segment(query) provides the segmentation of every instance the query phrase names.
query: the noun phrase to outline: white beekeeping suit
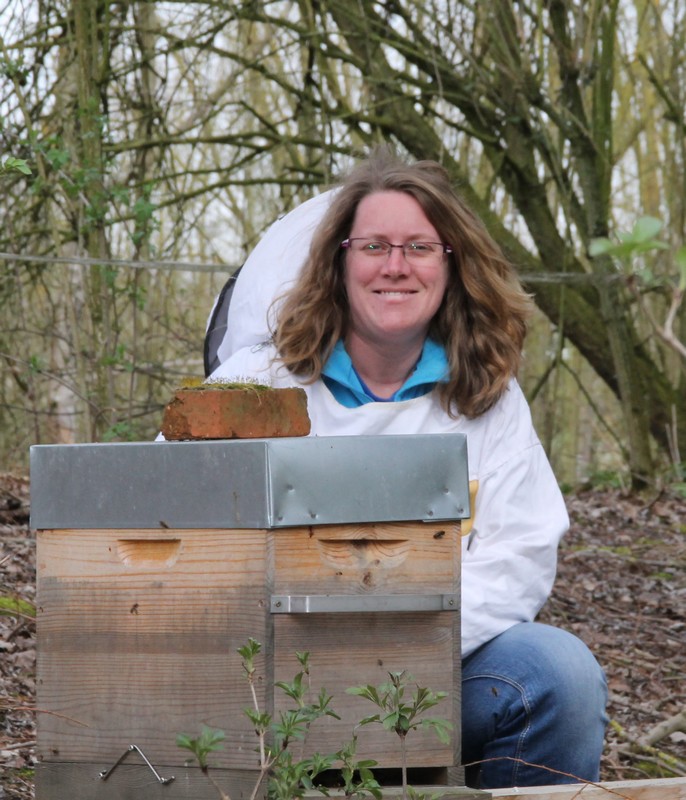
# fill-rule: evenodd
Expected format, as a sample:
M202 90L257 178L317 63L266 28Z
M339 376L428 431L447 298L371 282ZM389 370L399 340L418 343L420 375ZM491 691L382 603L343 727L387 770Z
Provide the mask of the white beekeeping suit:
M526 401L515 379L494 407L476 419L448 417L434 392L402 402L366 404L354 409L340 405L321 380L307 386L278 363L278 355L269 340L274 321L274 300L292 285L307 256L313 232L332 200L335 189L308 201L272 225L246 261L234 285L229 304L217 302L214 317L222 316L225 329L217 338L213 376L238 381L251 377L277 387L302 386L308 395L308 411L312 424L312 436L463 433L467 435L470 487L473 498L472 518L464 523L462 586L462 651L464 656L516 623L533 620L550 593L555 575L558 542L568 527L567 512L555 478L534 428Z
M277 221L270 227L242 266L236 280L230 280L216 300L208 321L205 349L205 369L208 374L235 352L244 347L262 342L270 337L275 307L271 306L293 283L307 256L313 233L337 190L331 190L307 201Z

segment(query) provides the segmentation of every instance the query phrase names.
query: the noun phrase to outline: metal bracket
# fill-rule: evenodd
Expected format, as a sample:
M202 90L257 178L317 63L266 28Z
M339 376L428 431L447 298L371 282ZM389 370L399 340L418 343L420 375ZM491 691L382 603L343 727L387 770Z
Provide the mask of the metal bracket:
M270 609L272 614L344 613L405 612L425 612L460 611L459 594L412 595L398 594L396 595L272 595Z
M138 753L152 772L159 783L165 785L170 783L175 780L174 776L166 778L162 778L139 747L132 743L127 749L111 767L100 772L99 776L102 780L106 780L121 762L126 758L128 754L134 751Z

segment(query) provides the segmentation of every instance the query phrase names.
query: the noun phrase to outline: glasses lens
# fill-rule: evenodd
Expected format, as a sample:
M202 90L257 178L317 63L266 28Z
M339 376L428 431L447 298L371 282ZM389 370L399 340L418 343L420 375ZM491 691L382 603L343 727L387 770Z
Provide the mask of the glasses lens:
M435 242L411 241L397 246L383 240L360 238L347 239L348 246L355 253L367 257L379 257L388 258L393 248L401 248L405 258L409 261L436 260L441 258L445 251L443 245Z
M419 260L436 257L442 255L443 251L443 247L439 244L427 242L416 241L407 243L403 246L403 251L407 259L411 259Z
M391 250L391 246L389 243L382 241L366 239L360 239L356 238L351 240L352 249L355 252L361 253L367 256L387 256Z

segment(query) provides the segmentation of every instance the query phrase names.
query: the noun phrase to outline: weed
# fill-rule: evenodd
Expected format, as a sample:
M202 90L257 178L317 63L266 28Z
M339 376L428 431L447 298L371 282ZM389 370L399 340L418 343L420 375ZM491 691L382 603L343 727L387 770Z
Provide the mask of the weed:
M258 741L259 769L250 800L255 800L266 779L268 800L292 800L303 797L307 791L318 791L327 795L327 788L317 784L317 777L335 767L339 769L343 793L346 798L360 798L370 795L377 800L381 800L381 788L372 771L378 762L369 759L357 759L357 734L337 752L329 754L315 753L308 757L304 756L306 740L313 722L322 717L340 718L331 707L331 696L322 688L313 701L310 681L309 652L295 653L300 668L291 682L280 681L273 684L292 701L295 707L281 712L276 719L260 708L255 685L255 660L261 650L261 644L250 637L247 644L238 649L251 693L252 707L243 711L253 725ZM405 740L408 733L419 728L433 729L443 742L448 742L451 725L447 720L425 716L425 712L443 699L447 694L416 686L409 700L405 696L411 677L403 671L389 673L390 681L377 687L368 685L348 688L347 693L365 697L377 706L381 712L361 720L356 727L377 722L400 737L404 800L425 800L425 796L408 787ZM197 739L180 733L175 741L179 747L189 750L222 799L231 800L209 773L208 756L223 747L224 732L203 726Z
M366 698L379 708L379 712L361 720L360 725L379 723L387 730L394 731L399 737L401 749L402 786L403 800L408 800L406 738L409 732L421 728L433 730L443 743L449 742L451 725L446 719L423 716L426 711L436 705L448 695L444 692L434 692L429 689L416 685L410 700L406 699L406 691L413 678L404 671L399 672L389 672L390 681L377 687L369 685L349 688L348 693Z

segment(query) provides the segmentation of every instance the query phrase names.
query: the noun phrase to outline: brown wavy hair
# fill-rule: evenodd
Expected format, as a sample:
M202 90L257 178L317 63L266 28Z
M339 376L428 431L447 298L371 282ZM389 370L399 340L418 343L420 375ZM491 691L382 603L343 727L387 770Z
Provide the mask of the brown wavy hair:
M277 315L274 339L281 361L308 384L317 380L338 339L345 338L350 310L344 285L345 252L339 245L349 235L359 203L370 194L387 191L406 192L417 201L443 241L451 245L454 253L449 254L449 278L444 298L431 323L429 335L444 345L450 367L448 381L435 386L444 409L453 417L462 414L474 419L492 407L506 390L509 380L517 374L531 304L512 268L479 219L457 195L444 168L432 160L406 164L384 149L359 164L343 182L314 234L307 259L295 284L283 298Z

